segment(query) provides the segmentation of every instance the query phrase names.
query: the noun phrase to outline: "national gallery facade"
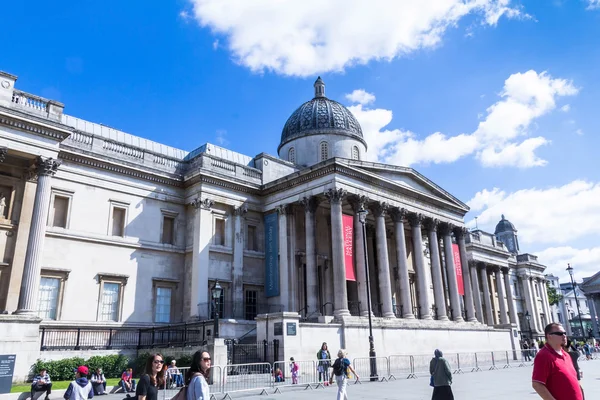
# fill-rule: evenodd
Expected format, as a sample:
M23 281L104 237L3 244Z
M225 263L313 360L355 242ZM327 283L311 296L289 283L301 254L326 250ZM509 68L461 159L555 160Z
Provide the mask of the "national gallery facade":
M320 78L314 83L314 96L295 110L283 126L277 157L264 153L251 157L207 143L190 153L65 114L63 104L15 89L15 75L0 72L0 246L3 256L0 269L0 317L40 317L42 326L152 326L210 319L217 304L226 336L237 337L251 330L258 314L297 314L299 328L363 327L369 312L367 282L370 286L371 308L379 334L413 335L428 332L430 341L445 341L448 331L460 330L474 334L457 347L513 347L519 339L540 337L550 314L543 267L532 254L520 253L516 228L503 215L494 233L465 229L464 218L469 209L464 203L414 169L365 161L367 148L359 123L347 108L325 96L325 85ZM223 289L218 303L211 300L211 289L217 281ZM335 333L323 331L310 340L315 340ZM339 343L352 348L348 336Z

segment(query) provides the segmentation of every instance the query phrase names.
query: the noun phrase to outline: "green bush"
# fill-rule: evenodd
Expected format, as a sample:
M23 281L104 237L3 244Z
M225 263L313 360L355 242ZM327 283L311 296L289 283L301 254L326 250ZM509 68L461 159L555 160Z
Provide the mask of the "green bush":
M75 378L74 370L82 365L88 366L90 374L97 368L102 368L106 378L117 378L121 376L122 372L126 369L129 362L128 358L122 355L109 355L105 356L94 356L86 360L78 357L62 359L63 360L48 361L38 360L32 367L34 376L43 368L47 370L52 380L57 381L71 380Z

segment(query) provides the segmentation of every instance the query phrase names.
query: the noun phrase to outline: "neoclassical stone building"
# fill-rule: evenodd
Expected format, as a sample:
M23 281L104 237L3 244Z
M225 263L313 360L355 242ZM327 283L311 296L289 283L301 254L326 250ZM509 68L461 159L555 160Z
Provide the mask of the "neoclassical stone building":
M211 317L210 289L217 280L224 289L218 310L224 319L252 325L258 313L297 312L305 322L359 324L367 314L367 261L373 312L382 328L429 330L442 342L441 329L460 329L481 334L480 347L490 346L491 332L504 335L499 348L507 348L520 331L538 337L549 315L542 266L533 255L519 253L515 227L502 217L494 236L478 230L468 232L463 219L469 207L414 169L365 161L367 146L356 118L344 106L325 97L325 85L320 78L314 83L314 97L299 107L284 125L277 157L262 153L252 158L208 143L190 153L64 114L62 104L15 89L16 76L0 73L0 231L0 245L4 254L0 269L0 309L10 314L39 316L47 324L70 324L107 326L168 324ZM357 212L367 210L365 233Z

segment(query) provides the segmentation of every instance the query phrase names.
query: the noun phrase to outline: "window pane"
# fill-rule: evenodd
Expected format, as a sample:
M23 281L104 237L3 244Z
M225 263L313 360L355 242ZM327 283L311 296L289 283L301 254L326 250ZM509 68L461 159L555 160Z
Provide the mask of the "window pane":
M113 207L112 230L112 236L124 236L124 232L125 216L126 210L122 208Z
M247 241L248 239L247 248L248 250L257 251L256 228L255 226L249 225L248 224Z
M60 285L60 280L57 278L50 278L42 277L40 281L38 304L38 317L45 319L50 319L55 320L56 316L58 297L58 293Z
M66 228L67 222L67 218L69 202L69 198L60 196L55 196L53 206L53 221L52 226L57 227Z
M354 146L352 150L352 159L357 160L359 159L359 152L358 147Z
M156 290L155 322L164 323L169 323L170 321L171 302L172 290L171 288L157 287Z
M101 303L101 310L100 321L118 321L119 297L120 284L116 283L104 282Z
M215 219L215 245L219 245L224 246L225 244L225 221L222 219Z
M257 290L246 290L245 295L245 320L254 320L257 314Z
M321 146L320 150L321 154L321 161L324 161L328 159L328 145L326 142L322 142L320 146Z
M163 222L162 243L171 244L173 244L174 218L170 217L164 217Z
M295 163L295 150L292 146L289 151L289 155L288 160L293 163Z

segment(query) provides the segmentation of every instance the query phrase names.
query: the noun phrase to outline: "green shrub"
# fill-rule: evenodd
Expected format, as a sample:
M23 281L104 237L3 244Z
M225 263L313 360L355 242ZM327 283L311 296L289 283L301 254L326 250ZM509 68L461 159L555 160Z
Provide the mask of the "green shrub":
M53 381L73 380L75 375L74 370L82 365L88 366L90 374L97 368L102 368L106 378L119 378L124 370L126 369L129 362L128 358L122 355L109 355L105 356L94 356L86 360L78 357L62 359L63 360L48 361L38 360L32 367L32 371L35 376L42 368L45 368Z

